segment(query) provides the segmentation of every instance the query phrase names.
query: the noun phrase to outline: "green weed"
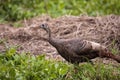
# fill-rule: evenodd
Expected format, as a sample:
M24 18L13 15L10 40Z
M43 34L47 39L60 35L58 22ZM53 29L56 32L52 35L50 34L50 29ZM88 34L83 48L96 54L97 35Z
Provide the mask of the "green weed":
M61 62L63 61L47 60L45 59L45 55L40 55L34 56L36 55L32 55L29 53L24 53L18 54L17 55L16 50L14 47L10 47L12 48L7 49L6 53L0 53L0 79L3 80L119 80L120 78L120 67L115 67L111 65L105 65L101 63L100 65L100 63L92 65L89 63L79 64L81 65L77 66L77 73L75 73L74 66L74 65L67 63Z

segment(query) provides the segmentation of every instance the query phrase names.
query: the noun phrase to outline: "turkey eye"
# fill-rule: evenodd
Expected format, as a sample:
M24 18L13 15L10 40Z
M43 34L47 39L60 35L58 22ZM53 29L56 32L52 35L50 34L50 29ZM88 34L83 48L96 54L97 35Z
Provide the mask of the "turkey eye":
M42 27L44 27L44 24L42 24Z

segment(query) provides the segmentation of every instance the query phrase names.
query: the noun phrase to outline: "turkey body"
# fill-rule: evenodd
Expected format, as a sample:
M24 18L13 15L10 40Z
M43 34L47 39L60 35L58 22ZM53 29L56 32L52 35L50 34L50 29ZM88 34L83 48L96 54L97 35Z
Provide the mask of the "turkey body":
M100 53L102 53L107 50L106 49L105 47L100 45L97 43L92 43L94 42L78 39L65 39L67 40L61 39L52 39L48 41L51 45L55 47L58 52L63 58L69 62L74 63L86 62L89 61L89 60L100 56ZM103 56L102 54L101 56Z

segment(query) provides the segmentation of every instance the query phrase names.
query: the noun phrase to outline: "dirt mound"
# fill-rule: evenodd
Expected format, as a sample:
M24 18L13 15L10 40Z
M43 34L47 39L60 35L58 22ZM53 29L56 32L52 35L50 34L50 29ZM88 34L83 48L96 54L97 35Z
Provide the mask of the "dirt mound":
M24 25L24 27L19 28L15 28L9 25L1 24L0 27L0 38L1 40L4 39L7 41L7 45L11 46L15 45L19 45L18 52L30 52L34 54L48 53L52 53L54 57L55 56L57 55L53 53L57 53L55 49L49 43L45 42L40 39L41 36L47 36L47 35L43 30L39 29L39 27L38 26L43 23L47 23L49 24L52 31L52 35L53 37L61 39L62 38L66 39L71 38L81 38L97 42L108 47L109 49L114 48L118 50L120 50L120 16L115 15L111 15L99 17L92 17L81 15L83 16L65 16L57 18L52 18L49 16L42 16L34 18L30 20L25 20L23 21ZM0 44L0 51L5 51L2 49L4 49L2 44Z

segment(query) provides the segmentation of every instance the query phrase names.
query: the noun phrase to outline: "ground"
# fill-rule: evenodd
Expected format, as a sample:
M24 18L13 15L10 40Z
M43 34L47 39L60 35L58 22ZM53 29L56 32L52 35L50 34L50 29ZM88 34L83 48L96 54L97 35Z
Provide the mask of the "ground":
M47 37L47 36L46 32L39 28L39 25L43 23L48 23L52 32L52 37L60 39L82 38L83 39L94 41L106 46L109 50L115 49L115 53L116 53L120 54L119 51L120 51L120 16L115 15L101 16L94 17L90 17L86 15L74 16L68 16L68 15L56 18L51 18L50 16L44 15L43 16L39 16L28 20L24 20L20 22L23 23L23 26L19 28L15 28L12 24L0 24L0 41L5 41L4 45L2 42L0 45L0 52L4 52L5 50L5 46L9 47L18 46L17 51L18 53L25 52L29 52L36 55L39 54L45 54L49 57L46 58L51 58L62 59L57 53L56 49L49 44L49 43L42 40L41 39L40 37ZM116 52L117 50L118 52Z

